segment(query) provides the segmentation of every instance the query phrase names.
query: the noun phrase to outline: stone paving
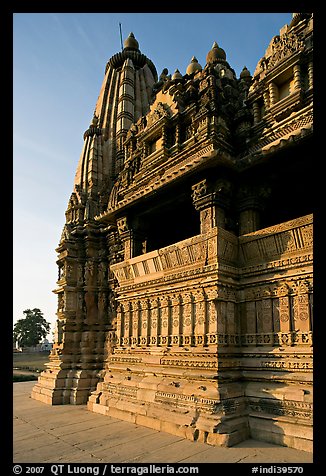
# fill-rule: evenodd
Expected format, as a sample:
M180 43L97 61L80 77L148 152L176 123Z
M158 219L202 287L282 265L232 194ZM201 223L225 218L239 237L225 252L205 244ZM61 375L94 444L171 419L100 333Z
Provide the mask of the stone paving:
M215 447L202 443L189 441L176 436L90 412L85 405L50 406L30 398L30 393L35 382L13 383L13 404L14 414L13 433L14 463L180 463L312 463L313 458L311 453L253 440L247 440L231 448Z

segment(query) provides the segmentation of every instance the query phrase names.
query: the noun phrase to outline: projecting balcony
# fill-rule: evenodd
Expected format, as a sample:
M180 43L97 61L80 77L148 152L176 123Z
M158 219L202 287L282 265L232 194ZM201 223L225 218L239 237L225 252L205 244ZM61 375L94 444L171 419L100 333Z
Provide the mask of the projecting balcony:
M121 287L147 282L180 273L187 273L195 270L199 273L204 269L213 269L212 266L231 269L239 268L242 275L249 273L272 269L273 270L308 261L312 250L312 214L238 237L222 228L214 227L209 232L191 237L173 244L124 261L110 266Z
M111 269L118 281L120 286L130 285L158 279L173 274L195 270L201 271L205 266L217 265L217 255L221 256L223 262L227 261L231 265L235 265L237 258L237 237L231 233L223 229L214 227L208 233L197 235L166 247L129 259L111 266Z

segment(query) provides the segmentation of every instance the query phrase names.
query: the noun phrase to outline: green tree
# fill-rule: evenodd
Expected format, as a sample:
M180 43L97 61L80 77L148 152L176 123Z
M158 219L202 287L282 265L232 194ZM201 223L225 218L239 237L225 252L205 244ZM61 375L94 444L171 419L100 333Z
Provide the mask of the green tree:
M13 335L13 340L18 343L19 347L29 347L36 346L41 340L41 339L46 337L50 330L50 323L47 322L43 316L43 314L39 308L35 308L33 309L28 309L24 311L25 317L17 321L14 326Z

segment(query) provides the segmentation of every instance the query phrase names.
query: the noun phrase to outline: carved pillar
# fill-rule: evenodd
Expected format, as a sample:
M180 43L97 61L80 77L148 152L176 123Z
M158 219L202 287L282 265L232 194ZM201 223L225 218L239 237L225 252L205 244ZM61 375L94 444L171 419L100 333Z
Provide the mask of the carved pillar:
M144 235L137 230L131 227L126 216L117 220L117 226L119 235L124 246L124 260L126 260L143 253L144 239Z
M181 336L180 338L182 322L181 316L180 295L176 295L171 298L172 304L171 313L172 329L171 334L172 332L172 345L175 346L179 346L181 343Z
M133 235L132 231L129 227L127 220L127 217L123 217L117 220L117 226L119 235L124 245L124 259L126 260L131 258L134 256L133 249L133 240L132 242Z
M142 327L142 302L138 300L137 305L138 309L137 314L137 346L141 345Z
M278 312L277 319L279 323L279 331L282 333L289 333L291 330L291 317L290 310L289 289L286 284L282 284L277 291L278 301L278 306L277 308Z
M256 334L257 330L256 308L256 304L255 301L246 301L245 304L245 312L246 320L245 319L246 326L246 333L249 334Z
M179 150L181 145L184 142L185 138L185 134L182 128L182 126L180 122L178 122L176 128L176 143L178 147Z
M124 308L122 304L119 304L117 307L116 322L116 329L117 339L118 345L122 345L122 341L124 333Z
M258 230L260 221L259 217L259 213L258 209L257 209L253 207L253 208L241 210L240 217L240 229L239 233L240 235L252 232Z
M293 66L294 87L294 90L300 90L301 88L301 71L300 64L297 64Z
M313 88L313 63L312 61L308 63L308 85L309 89L312 88Z
M261 115L260 106L258 102L259 101L254 101L253 106L253 112L254 120L254 124L257 124L261 119Z
M150 333L150 339L149 343L153 346L157 346L158 344L159 324L159 314L158 301L155 297L154 299L150 299L149 304L150 326L149 325Z
M182 296L182 323L181 334L183 337L183 345L188 346L192 344L192 338L194 329L193 322L194 318L193 309L193 297L191 293L184 293Z
M140 345L143 346L147 346L148 342L148 339L149 331L148 331L150 323L149 314L149 302L146 300L142 300L140 304L141 304L141 318L140 323L141 327L140 340Z
M125 346L129 346L130 344L130 339L132 328L132 304L130 301L128 304L128 307L125 313L124 328L124 344Z
M266 111L270 106L270 95L269 90L265 90L263 94L264 106Z
M260 228L260 214L263 209L264 205L264 200L269 196L270 190L266 187L258 187L250 185L245 185L239 188L238 195L239 225L239 235L250 233L256 231Z
M225 210L229 207L231 184L228 180L222 179L219 180L214 183L209 183L207 179L205 179L200 182L192 186L192 196L195 209L200 212L200 230L202 234L208 232L211 228L216 227L225 228Z
M171 330L170 307L170 301L168 297L163 297L160 301L160 309L161 329L159 343L164 346L169 345L169 337L171 334Z
M133 303L132 301L132 310L131 331L131 344L133 347L138 345L139 330L138 325L139 327L139 303L138 301L134 301Z
M294 289L293 288L294 293L292 298L293 304L293 330L300 332L307 332L311 331L310 322L310 314L309 291L309 285L305 282L298 282Z
M269 85L269 90L270 106L272 106L277 103L277 102L279 99L278 88L276 84L272 82L270 82Z
M218 318L217 307L217 303L216 299L218 294L216 289L211 288L206 290L207 300L207 332L206 330L207 338L207 344L216 344L217 330L217 322Z
M263 287L257 290L257 295L258 299L256 302L257 328L257 333L261 335L260 337L264 339L263 342L266 343L271 342L272 344L272 339L270 339L270 335L267 336L262 334L273 334L273 312L272 293L269 287Z
M200 290L202 291L197 292L195 296L194 311L194 337L196 345L204 345L205 343L207 329L208 325L207 320L207 304L205 295L204 290Z

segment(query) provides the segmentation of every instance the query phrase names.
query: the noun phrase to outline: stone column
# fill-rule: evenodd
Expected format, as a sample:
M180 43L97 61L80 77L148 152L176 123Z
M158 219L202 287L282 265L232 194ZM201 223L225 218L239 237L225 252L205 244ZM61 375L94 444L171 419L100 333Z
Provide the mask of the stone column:
M124 318L122 326L123 328L122 330L123 334L122 339L124 348L126 345L128 348L129 344L130 331L131 323L131 317L132 311L131 304L132 303L128 302L125 307L124 312Z
M206 289L207 301L208 299L207 306L207 345L217 345L217 329L218 321L217 302L217 298L218 294L217 289L212 288Z
M117 220L117 226L119 235L124 245L124 260L126 260L132 258L134 254L133 252L132 231L129 227L127 219L127 217L123 217Z
M138 330L139 322L139 303L138 301L134 301L133 303L132 301L132 310L131 331L131 345L134 347L138 345L139 329Z
M194 307L195 305L194 316L195 321L194 324L194 328L195 344L201 346L205 344L206 335L207 329L207 303L205 294L203 289L195 294L195 300Z
M193 298L192 294L188 292L182 295L182 323L181 334L183 337L183 345L188 346L192 345L193 327L193 321L194 317L193 308Z
M141 303L141 318L140 323L141 327L140 340L140 345L143 346L147 346L148 344L148 339L149 331L148 333L149 323L149 302L146 300L142 300Z
M294 292L292 297L293 309L293 330L301 332L307 332L311 331L310 324L310 316L309 293L309 287L307 283L303 282L298 282L294 288Z
M258 230L260 226L260 214L264 206L264 201L269 195L270 191L268 187L258 187L250 185L245 185L239 188L238 195L239 225L239 235L250 233Z
M127 217L123 217L117 220L117 226L119 235L124 245L124 261L138 255L142 254L143 250L143 246L144 236L140 233L132 228L128 222Z
M297 64L293 66L294 87L294 90L300 90L301 88L301 71L300 64Z
M270 102L270 106L272 106L278 102L279 98L278 88L276 84L272 82L270 82L269 85L269 92Z
M171 333L170 310L170 301L168 297L163 297L160 301L160 310L161 328L159 340L159 344L166 346L170 344L170 340L169 337Z
M264 106L266 111L270 106L270 94L269 90L265 90L263 94Z
M214 183L210 183L206 178L200 182L192 186L192 196L195 209L200 212L200 230L202 234L207 233L211 228L216 227L225 228L225 210L229 207L231 184L227 179L220 179Z
M254 120L254 124L257 124L261 119L261 114L260 107L258 101L254 101L253 106L253 112Z
M118 304L116 314L116 325L117 341L119 346L123 345L122 344L123 337L124 333L124 308L122 304Z
M156 298L152 299L151 298L149 302L150 324L150 345L155 346L159 345L158 344L158 335L159 317L159 313L158 302Z
M172 336L172 345L175 346L179 346L181 342L180 340L181 326L182 322L180 324L181 316L180 296L176 295L171 298L172 304L171 314L172 328L171 332Z
M312 61L308 63L308 83L309 89L312 88L313 88L313 63Z
M277 314L277 323L279 326L279 332L284 333L289 333L291 330L291 319L290 308L289 293L289 289L287 285L283 284L277 289L276 294L278 298Z

